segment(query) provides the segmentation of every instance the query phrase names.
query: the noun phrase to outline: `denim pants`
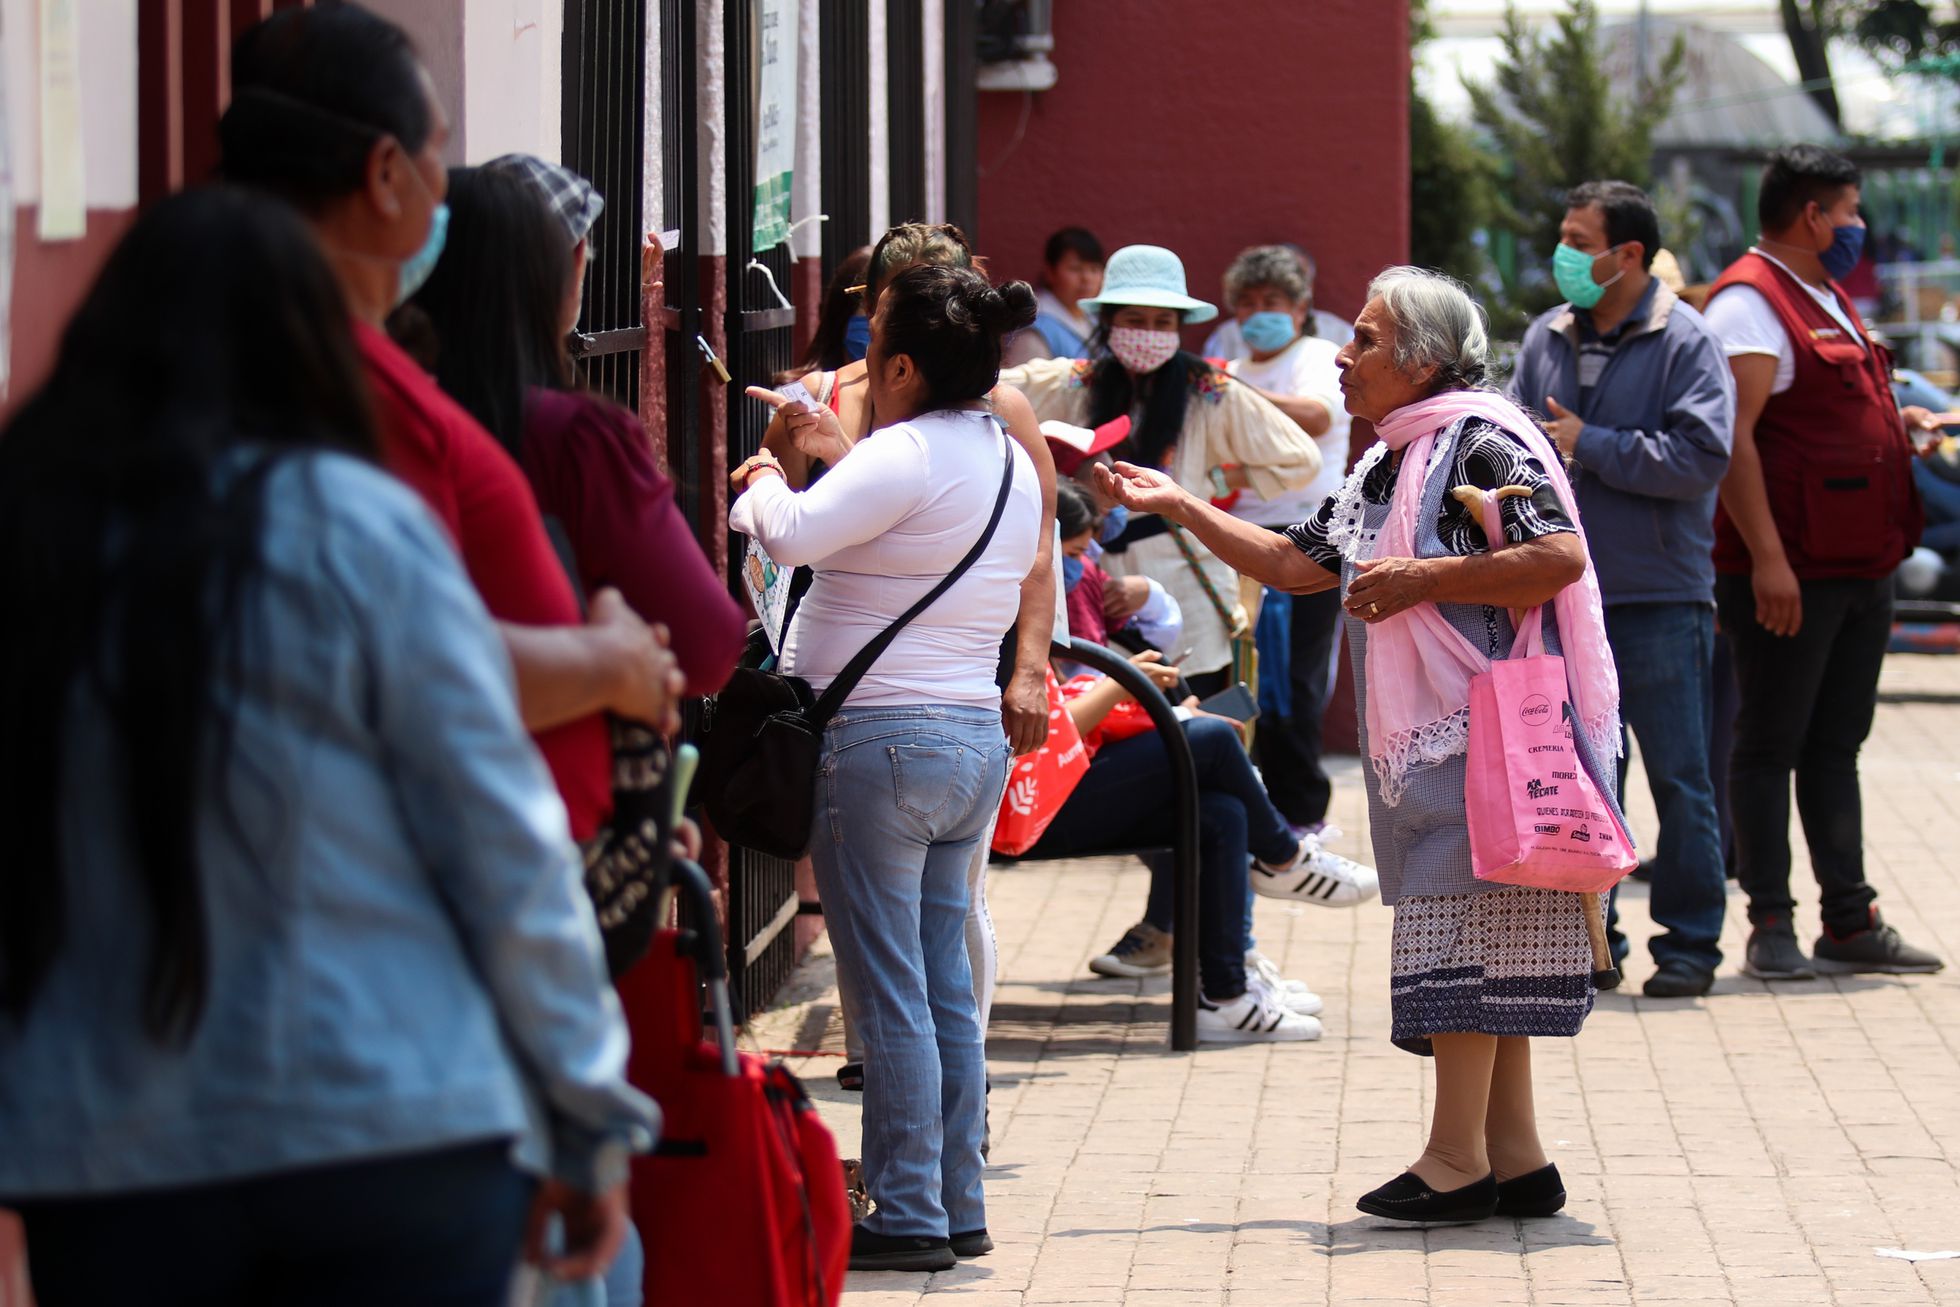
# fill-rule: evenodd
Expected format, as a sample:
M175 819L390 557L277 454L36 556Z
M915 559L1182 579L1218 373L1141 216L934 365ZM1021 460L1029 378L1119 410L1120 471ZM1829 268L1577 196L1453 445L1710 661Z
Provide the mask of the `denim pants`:
M43 1307L104 1303L140 1303L157 1307L364 1305L507 1307L535 1182L514 1169L508 1139L391 1158L321 1166L238 1181L25 1204L23 1208L34 1291Z
M1200 919L1198 924L1201 980L1205 994L1216 1002L1243 995L1249 855L1275 862L1290 858L1298 844L1264 789L1231 725L1214 718L1195 718L1183 724L1196 766L1199 789ZM1174 791L1164 745L1153 732L1105 745L1029 857L1063 857L1170 843L1175 833ZM1150 891L1144 919L1161 930L1173 930L1174 889L1169 866L1152 857Z
M1710 772L1708 742L1712 697L1713 612L1708 604L1684 603L1613 604L1605 609L1605 626L1619 676L1622 719L1637 741L1660 823L1650 894L1650 915L1664 931L1649 942L1655 964L1679 961L1698 970L1713 972L1723 959L1718 943L1726 910L1726 886L1715 792ZM1617 783L1623 804L1628 764L1623 752Z
M941 1237L985 1227L981 1149L985 1125L985 1057L965 939L969 868L977 842L995 817L1011 759L998 708L947 706L845 708L828 726L821 766L812 862L837 960L839 982L865 1044L862 1159L867 1189L878 1208L864 1224L876 1234Z
M1874 720L1878 677L1890 636L1893 609L1889 578L1801 580L1801 625L1795 637L1774 636L1756 622L1751 577L1724 575L1716 580L1719 615L1730 638L1741 699L1730 766L1738 877L1748 897L1752 925L1790 927L1794 903L1789 885L1792 862L1788 836L1792 772L1798 811L1820 892L1823 926L1840 936L1866 928L1876 895L1864 875L1861 797L1857 758Z

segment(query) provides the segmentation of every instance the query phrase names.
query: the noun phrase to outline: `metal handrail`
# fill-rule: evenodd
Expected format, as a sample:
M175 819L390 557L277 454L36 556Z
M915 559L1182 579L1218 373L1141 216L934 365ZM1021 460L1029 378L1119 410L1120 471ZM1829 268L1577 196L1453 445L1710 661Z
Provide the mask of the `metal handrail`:
M1199 987L1198 945L1199 939L1199 799L1195 762L1181 723L1168 699L1136 664L1105 646L1077 638L1052 644L1055 655L1090 667L1115 679L1144 708L1165 748L1171 770L1175 812L1172 860L1174 895L1173 969L1171 1047L1177 1052L1197 1049L1196 1021Z

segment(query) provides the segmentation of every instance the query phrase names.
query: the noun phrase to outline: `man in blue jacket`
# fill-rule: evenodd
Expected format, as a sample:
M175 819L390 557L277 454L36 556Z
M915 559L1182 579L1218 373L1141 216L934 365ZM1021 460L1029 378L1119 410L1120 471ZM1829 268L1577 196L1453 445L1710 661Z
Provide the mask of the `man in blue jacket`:
M1533 321L1525 336L1509 391L1515 402L1542 411L1551 437L1575 465L1572 478L1606 608L1606 627L1620 677L1623 719L1637 740L1661 822L1649 907L1663 933L1650 941L1656 969L1643 986L1650 997L1690 997L1707 993L1721 959L1718 941L1726 907L1725 876L1708 753L1714 625L1712 548L1715 501L1730 458L1735 405L1733 380L1720 343L1700 316L1649 271L1660 242L1657 214L1648 195L1626 182L1600 180L1571 191L1552 268L1566 302Z

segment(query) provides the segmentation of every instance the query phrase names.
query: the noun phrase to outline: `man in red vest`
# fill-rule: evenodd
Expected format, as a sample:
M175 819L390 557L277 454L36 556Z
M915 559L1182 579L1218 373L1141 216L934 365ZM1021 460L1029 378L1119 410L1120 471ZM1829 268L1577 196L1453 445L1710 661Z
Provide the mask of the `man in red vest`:
M1738 393L1733 458L1720 492L1715 550L1717 617L1731 642L1742 701L1730 767L1739 881L1750 898L1746 973L1765 979L1807 978L1820 972L1937 972L1942 960L1905 942L1878 914L1865 872L1857 756L1873 722L1878 676L1892 625L1891 573L1917 542L1924 515L1910 474L1915 442L1936 426L1926 409L1897 407L1890 386L1891 355L1871 338L1837 280L1854 267L1863 245L1859 172L1851 162L1820 147L1801 144L1772 154L1759 189L1760 241L1725 271L1711 293L1705 316L1728 354ZM1809 959L1796 942L1790 884L1789 805L1793 770L1797 804L1821 893L1822 932Z

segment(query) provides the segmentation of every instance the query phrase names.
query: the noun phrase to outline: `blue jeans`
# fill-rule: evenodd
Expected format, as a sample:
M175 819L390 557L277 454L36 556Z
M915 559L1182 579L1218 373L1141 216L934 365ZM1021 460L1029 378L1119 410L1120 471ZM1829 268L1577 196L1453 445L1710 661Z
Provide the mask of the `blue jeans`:
M1194 718L1183 725L1195 762L1199 788L1200 915L1198 924L1201 980L1205 994L1215 1001L1236 998L1245 992L1244 953L1247 946L1248 854L1273 862L1289 859L1298 844L1261 784L1232 726L1215 718ZM1153 732L1105 745L1029 857L1060 857L1170 843L1175 833L1174 793L1165 748ZM1145 921L1165 931L1173 930L1173 885L1169 867L1153 856Z
M811 859L837 961L839 983L865 1043L862 1159L867 1189L878 1207L864 1225L884 1236L942 1237L985 1227L981 1148L985 1119L985 1058L965 940L969 863L999 805L1011 760L998 709L961 706L844 709L826 731Z
M1715 797L1709 766L1708 737L1711 713L1714 616L1711 606L1694 602L1608 605L1604 621L1620 679L1622 719L1638 742L1660 823L1651 883L1650 914L1664 932L1649 941L1655 964L1679 961L1699 970L1715 971L1722 957L1718 942L1726 910L1726 883ZM1623 754L1618 787L1624 800L1627 762Z

